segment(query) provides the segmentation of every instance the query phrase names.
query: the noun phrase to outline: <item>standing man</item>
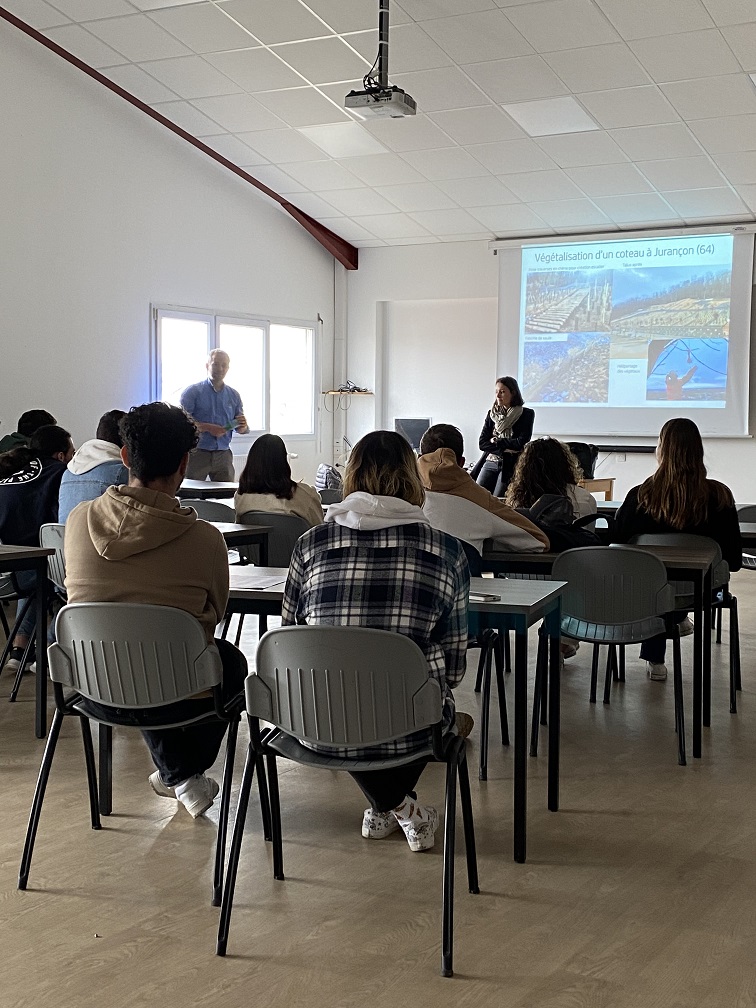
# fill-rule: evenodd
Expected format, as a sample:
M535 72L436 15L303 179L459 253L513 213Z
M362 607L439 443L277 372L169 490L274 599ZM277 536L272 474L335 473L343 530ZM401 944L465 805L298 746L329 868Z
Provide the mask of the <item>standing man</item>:
M209 477L213 481L230 482L234 480L233 457L230 445L233 430L243 435L249 429L243 413L243 406L239 392L224 383L230 364L230 356L223 350L215 349L210 352L206 365L208 376L206 380L189 386L183 391L180 401L182 407L194 421L200 433L198 447L191 453L186 478L204 480Z

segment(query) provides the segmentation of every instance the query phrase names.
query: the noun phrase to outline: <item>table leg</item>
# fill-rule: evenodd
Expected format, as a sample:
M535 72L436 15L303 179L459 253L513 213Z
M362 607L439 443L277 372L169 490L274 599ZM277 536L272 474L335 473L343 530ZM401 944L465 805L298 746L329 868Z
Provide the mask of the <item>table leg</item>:
M712 605L712 568L710 567L704 577L702 592L703 632L702 658L703 692L703 699L702 722L704 727L710 727L711 723L711 627Z
M704 618L703 595L703 580L701 572L697 572L694 581L694 593L693 678L693 758L701 758L702 740L702 703L703 681L703 635L702 622Z
M514 702L514 860L519 863L524 863L526 859L527 780L527 627L518 619L515 629L515 654L514 673L515 679Z
M269 533L264 533L259 540L259 550L260 566L264 567L268 567L268 541Z
M43 558L35 564L36 578L36 602L37 610L36 647L36 678L35 734L37 738L45 738L47 730L47 608L49 585L47 573L47 559Z
M549 730L547 806L550 811L557 811L559 807L559 771L560 749L560 679L561 675L560 646L561 606L557 599L557 605L546 618L546 627L550 636L549 657Z
M99 774L99 807L101 815L110 815L112 811L112 726L99 723L98 728Z

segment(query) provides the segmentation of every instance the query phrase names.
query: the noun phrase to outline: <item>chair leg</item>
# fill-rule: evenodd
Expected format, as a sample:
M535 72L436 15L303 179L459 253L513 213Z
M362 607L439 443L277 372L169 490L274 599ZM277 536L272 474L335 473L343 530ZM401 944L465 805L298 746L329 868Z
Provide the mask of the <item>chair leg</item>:
M256 758L250 745L247 752L242 778L227 868L220 915L216 946L216 954L220 956L226 955L237 872L252 782L256 764Z
M618 646L619 658L618 681L622 682L626 682L625 673L626 649L626 645L622 644Z
M277 769L277 761L275 755L267 754L266 759L270 806L272 833L274 878L279 881L284 879L282 839L282 832Z
M454 865L456 818L457 762L452 757L447 764L445 806L445 820L443 866L442 908L442 976L447 977L453 976L453 959Z
M501 647L501 634L497 633L494 638L494 645L495 665L499 714L501 737L501 742L503 746L508 746L510 743L508 723L508 718L503 663L500 659L504 657L500 654L497 654Z
M723 606L718 606L716 610L716 643L721 645L722 633L722 612Z
M33 594L22 601L21 607L18 611L12 629L6 631L7 640L0 657L0 670L4 667L12 646L13 641L17 633L23 619L27 612L29 607L35 601L35 595Z
M3 631L6 639L10 639L10 630L5 611L5 604L3 601L0 605L0 625L2 625Z
M256 758L257 763L258 787L261 809L262 826L264 839L268 842L272 842L272 835L270 802L264 758L259 754Z
M258 638L262 637L268 630L267 615L263 614L258 617Z
M91 729L89 719L84 715L79 716L81 728L86 767L92 830L101 830L100 811L98 796L97 775Z
M240 643L244 622L245 617L245 613L240 613L239 616L236 635L235 636L234 645L238 648Z
M468 886L470 894L479 894L479 888L475 842L474 825L466 751L463 750L458 763L458 772L461 810L462 814L468 877Z
M222 898L223 872L230 805L231 787L239 722L237 718L229 722L221 794L216 845L212 898L211 905L220 907Z
M729 607L729 660L730 682L730 713L737 713L737 691L740 686L740 651L738 605L736 597L731 596Z
M64 715L56 708L48 736L33 799L25 840L18 880L18 889L25 890L27 886L34 846L44 797Z
M504 655L504 665L506 674L510 674L512 670L511 661L510 632L507 630L502 632Z
M593 647L591 676L590 695L590 702L596 704L597 682L599 659L599 644L594 643Z
M482 655L484 651L484 672L482 685L481 710L481 725L479 763L479 780L483 781L487 780L487 765L489 730L490 702L491 678L493 651L493 632L487 629L482 635Z
M676 632L672 638L673 650L675 724L677 732L678 744L678 765L686 766L686 750L684 704L680 640L679 633Z
M24 649L21 662L15 676L14 683L9 696L9 702L15 702L23 679L24 670L36 640L36 625L30 634L27 644Z
M99 777L99 809L101 815L111 815L112 809L112 725L98 724Z
M610 700L611 686L614 668L616 663L616 645L610 643L608 651L605 679L603 702L606 706L610 704Z
M537 756L539 732L539 721L543 699L542 683L544 674L544 668L548 660L547 651L547 638L539 633L536 662L531 721L530 757Z
M231 614L229 614L224 617L222 632L221 631L220 639L224 640L227 639L228 632L231 620Z
M540 716L540 723L543 727L548 725L548 701L549 679L549 663L548 638L545 638L546 642L540 687L541 687Z
M480 652L476 677L474 688L474 693L480 693L482 685L485 660L485 648L483 635L481 634L478 639L478 643L480 644Z

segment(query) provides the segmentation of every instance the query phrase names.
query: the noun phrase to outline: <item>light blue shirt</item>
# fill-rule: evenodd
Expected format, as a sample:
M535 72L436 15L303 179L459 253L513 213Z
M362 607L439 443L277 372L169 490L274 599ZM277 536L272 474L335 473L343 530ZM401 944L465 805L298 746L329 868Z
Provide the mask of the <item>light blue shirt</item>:
M225 384L218 392L214 387L212 382L210 378L189 386L182 392L180 400L181 406L198 423L209 423L225 426L233 421L235 417L243 413L243 407L240 395L236 390ZM200 435L198 448L211 451L228 450L233 432L230 430L221 437L216 437L204 431Z

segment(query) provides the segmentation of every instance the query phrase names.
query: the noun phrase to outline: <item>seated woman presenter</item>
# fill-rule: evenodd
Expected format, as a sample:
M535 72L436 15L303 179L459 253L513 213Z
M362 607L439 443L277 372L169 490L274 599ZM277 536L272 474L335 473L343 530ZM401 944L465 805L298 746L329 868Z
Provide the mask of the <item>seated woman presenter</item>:
M321 500L316 490L307 484L293 481L285 443L278 435L264 434L257 438L250 448L245 466L239 480L239 489L235 495L234 502L237 519L248 511L258 511L288 514L303 518L311 527L324 521Z
M456 731L454 701L451 689L463 679L466 659L469 570L460 541L431 527L422 510L424 495L413 450L399 433L375 430L355 444L345 471L344 500L329 507L325 522L305 533L295 546L284 593L281 624L321 624L363 626L402 633L416 642L427 658L429 676L439 681L444 697L443 720L447 731ZM381 839L401 827L413 852L432 848L438 821L437 809L420 803L414 789L427 761L420 759L394 769L351 773L370 803L362 820L362 837ZM405 738L355 753L328 746L329 754L386 757L427 747L430 731L424 730Z
M737 514L732 493L725 485L707 478L702 440L696 424L687 418L676 418L666 422L661 430L656 453L658 465L656 472L642 484L630 490L616 515L614 540L623 543L640 534L679 533L702 535L715 540L721 548L723 558L732 572L741 568L741 540ZM664 662L666 642L665 634L644 641L639 657L646 660L648 675L652 680L664 681L668 674ZM686 613L677 613L683 634L692 630Z
M545 437L529 442L518 457L513 477L505 496L506 503L517 509L531 508L543 494L553 494L568 497L573 505L574 519L596 513L597 505L594 496L578 485L582 475L577 459L567 445L555 438Z
M532 437L535 413L525 406L517 381L513 377L505 376L496 380L494 402L486 417L479 440L479 448L484 454L473 472L477 482L498 497L503 497L511 480L519 454Z

